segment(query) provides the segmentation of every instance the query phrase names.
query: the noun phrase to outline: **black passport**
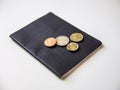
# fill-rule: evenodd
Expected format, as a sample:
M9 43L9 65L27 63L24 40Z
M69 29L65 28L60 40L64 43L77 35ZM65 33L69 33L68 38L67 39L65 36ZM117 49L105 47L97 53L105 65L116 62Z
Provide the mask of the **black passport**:
M45 15L19 30L10 35L11 38L22 47L39 61L43 64L58 76L58 77L63 78L78 65L87 57L100 46L101 46L102 43L98 40L72 25L60 18L51 12ZM45 46L44 45L44 40L49 37L56 37L62 35L68 36L69 37L72 33L76 33L74 32L78 32L84 35L84 39L82 42L78 43L80 47L76 52L71 52L66 49L66 47L61 47L56 45L56 46L49 48Z

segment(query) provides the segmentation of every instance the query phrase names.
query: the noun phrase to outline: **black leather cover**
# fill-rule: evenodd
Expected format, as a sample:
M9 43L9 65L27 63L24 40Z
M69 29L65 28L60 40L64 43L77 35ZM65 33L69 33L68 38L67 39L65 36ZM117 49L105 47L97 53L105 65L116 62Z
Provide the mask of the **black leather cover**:
M50 12L46 15L38 19L26 26L14 33L10 35L11 38L26 50L32 55L36 58L53 72L59 77L61 77L67 72L79 63L86 57L101 45L101 42L93 37L89 35L77 28L68 23L57 16ZM55 46L51 48L49 48L45 47L43 43L46 38L51 37L56 37L60 35L65 35L69 37L73 32L79 32L83 34L84 35L84 39L82 42L78 43L80 45L80 49L79 50L75 52L71 52L67 50L66 51L66 47L63 47Z

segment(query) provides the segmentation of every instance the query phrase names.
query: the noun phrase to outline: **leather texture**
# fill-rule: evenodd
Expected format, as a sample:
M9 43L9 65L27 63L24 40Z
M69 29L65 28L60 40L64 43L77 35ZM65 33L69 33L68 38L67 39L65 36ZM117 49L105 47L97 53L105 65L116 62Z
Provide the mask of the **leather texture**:
M11 38L17 43L21 46L33 56L42 63L59 77L61 78L62 76L79 63L86 57L95 50L102 44L100 41L84 32L81 30L68 23L54 14L50 12L44 16L38 19L26 26L10 35ZM84 35L84 39L82 42L78 43L80 47L76 52L71 52L66 49L66 47L61 47L56 45L56 46L49 48L45 46L44 45L44 40L49 37L56 37L60 35L64 35L69 37L72 33L76 33L74 32L79 32L83 34Z

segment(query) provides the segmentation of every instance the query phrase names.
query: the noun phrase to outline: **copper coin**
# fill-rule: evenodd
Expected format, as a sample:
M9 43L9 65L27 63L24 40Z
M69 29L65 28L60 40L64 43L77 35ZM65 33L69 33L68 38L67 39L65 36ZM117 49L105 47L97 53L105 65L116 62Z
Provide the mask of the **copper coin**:
M51 37L49 38L48 38L44 41L44 45L48 47L51 47L55 45L57 41L56 40L55 38Z

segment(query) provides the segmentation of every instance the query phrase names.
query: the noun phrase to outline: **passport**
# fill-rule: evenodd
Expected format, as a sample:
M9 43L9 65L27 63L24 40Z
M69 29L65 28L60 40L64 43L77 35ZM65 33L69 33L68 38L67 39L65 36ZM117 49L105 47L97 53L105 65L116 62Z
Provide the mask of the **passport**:
M71 72L84 61L85 61L85 59L94 53L102 44L102 42L90 35L72 25L59 17L51 12L50 12L45 15L34 21L26 26L15 32L10 35L11 40L12 39L19 45L34 57L40 62L44 65L56 75L60 78L64 78L68 76L70 73ZM80 49L75 52L71 52L66 49L66 47L55 46L51 48L46 47L44 44L44 40L49 37L56 37L62 35L64 35L68 37L73 33L75 33L76 32L80 33L84 36L84 40L82 42L78 43L80 47Z

